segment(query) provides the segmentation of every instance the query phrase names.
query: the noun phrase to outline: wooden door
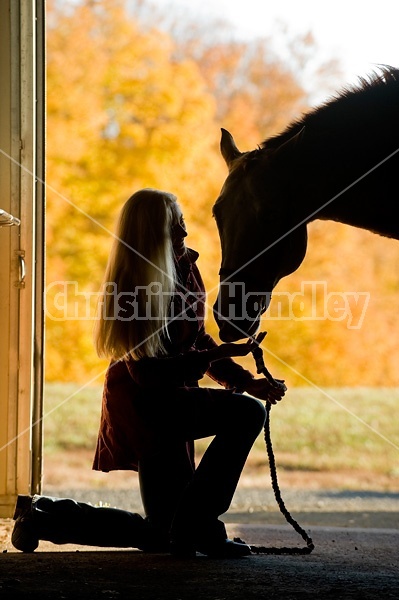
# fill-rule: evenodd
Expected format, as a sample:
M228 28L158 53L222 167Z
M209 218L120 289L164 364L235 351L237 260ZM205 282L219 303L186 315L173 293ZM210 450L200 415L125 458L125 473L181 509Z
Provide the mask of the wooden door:
M45 0L0 0L0 209L14 216L21 223L11 226L0 226L0 489L0 517L11 516L17 494L39 493L41 487L43 367L43 299L44 277L44 120L45 110L44 44Z

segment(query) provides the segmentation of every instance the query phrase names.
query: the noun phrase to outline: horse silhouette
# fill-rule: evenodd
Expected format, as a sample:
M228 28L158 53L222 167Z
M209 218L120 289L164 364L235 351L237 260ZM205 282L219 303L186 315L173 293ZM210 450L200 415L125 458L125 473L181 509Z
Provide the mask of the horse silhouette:
M261 315L269 305L272 291L281 278L294 272L303 261L307 248L307 224L315 219L330 220L369 230L384 236L399 239L399 209L398 186L399 164L399 69L383 65L378 72L359 80L358 85L345 89L330 100L292 123L280 134L264 141L256 150L240 153L229 131L222 129L221 152L228 166L229 172L213 210L220 237L222 253L219 294L214 306L214 314L222 341L234 341L254 334L258 328Z

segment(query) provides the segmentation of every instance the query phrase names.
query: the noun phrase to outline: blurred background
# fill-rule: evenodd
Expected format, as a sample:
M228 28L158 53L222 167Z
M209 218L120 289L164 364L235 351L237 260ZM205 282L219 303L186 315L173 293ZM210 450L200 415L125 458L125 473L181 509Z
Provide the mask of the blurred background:
M101 400L101 387L107 363L97 358L92 343L93 319L117 216L124 201L138 188L153 187L173 192L180 199L189 232L188 245L200 251L199 263L211 307L217 293L220 252L218 233L210 211L226 176L226 168L219 152L220 126L230 130L241 150L253 149L266 138L283 130L292 120L376 68L374 63L391 63L397 50L372 51L376 36L389 41L389 27L396 20L381 8L398 9L395 2L380 2L377 9L367 2L337 3L327 11L323 2L301 2L301 12L294 12L297 2L265 2L133 0L47 0L47 185L46 325L45 478L51 477L52 458L67 449L85 452L76 462L89 470L96 437ZM280 434L287 439L302 437L306 460L299 449L284 449L287 469L299 468L321 470L329 467L309 458L309 435L312 430L327 448L314 447L312 456L332 456L335 442L347 456L348 442L339 436L360 422L359 457L374 441L382 444L381 449L370 447L368 457L381 453L378 469L385 477L383 485L397 486L398 436L384 428L378 416L390 427L395 387L399 385L397 332L399 328L398 299L399 246L397 242L334 223L315 222L310 225L308 253L298 272L280 282L276 292L301 295L304 304L312 300L300 285L305 281L326 283L328 293L367 292L369 299L360 327L348 327L348 320L291 319L288 312L266 318L262 328L268 330L266 362L271 373L286 380L289 389L312 388L310 393L286 397L292 413L293 430ZM217 329L209 310L207 329L218 340ZM349 420L340 423L336 410ZM324 425L314 419L322 411ZM253 370L250 358L241 362ZM294 432L301 413L304 422ZM362 472L371 467L368 458ZM359 469L356 462L346 468Z

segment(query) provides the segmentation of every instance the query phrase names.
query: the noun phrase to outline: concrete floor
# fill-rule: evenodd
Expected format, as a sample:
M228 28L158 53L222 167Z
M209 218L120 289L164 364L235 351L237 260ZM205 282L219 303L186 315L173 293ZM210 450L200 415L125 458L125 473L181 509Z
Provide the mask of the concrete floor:
M317 597L321 600L399 598L399 529L324 527L312 527L307 529L316 547L309 555L254 555L238 560L214 560L198 554L196 559L178 560L168 555L155 554L151 555L134 550L103 549L52 545L41 541L38 551L32 554L3 550L0 560L0 597L7 599L21 598L38 599L78 599L205 600L280 598L285 600ZM264 546L303 547L302 538L288 525L254 525L228 523L229 537L237 536L252 544Z

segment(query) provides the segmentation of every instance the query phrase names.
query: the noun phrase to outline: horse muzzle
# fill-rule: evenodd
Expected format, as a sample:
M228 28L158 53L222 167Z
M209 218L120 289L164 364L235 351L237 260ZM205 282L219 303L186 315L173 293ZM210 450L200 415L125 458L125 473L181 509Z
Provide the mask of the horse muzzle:
M259 325L259 321L249 323L245 323L241 321L237 322L231 321L224 321L219 324L219 336L222 342L229 343L238 341L245 338L254 336L258 329Z
M267 309L270 303L271 293L261 294L246 292L238 284L221 282L219 294L213 308L214 317L218 325L220 339L224 342L232 342L255 335L260 323L261 316Z

